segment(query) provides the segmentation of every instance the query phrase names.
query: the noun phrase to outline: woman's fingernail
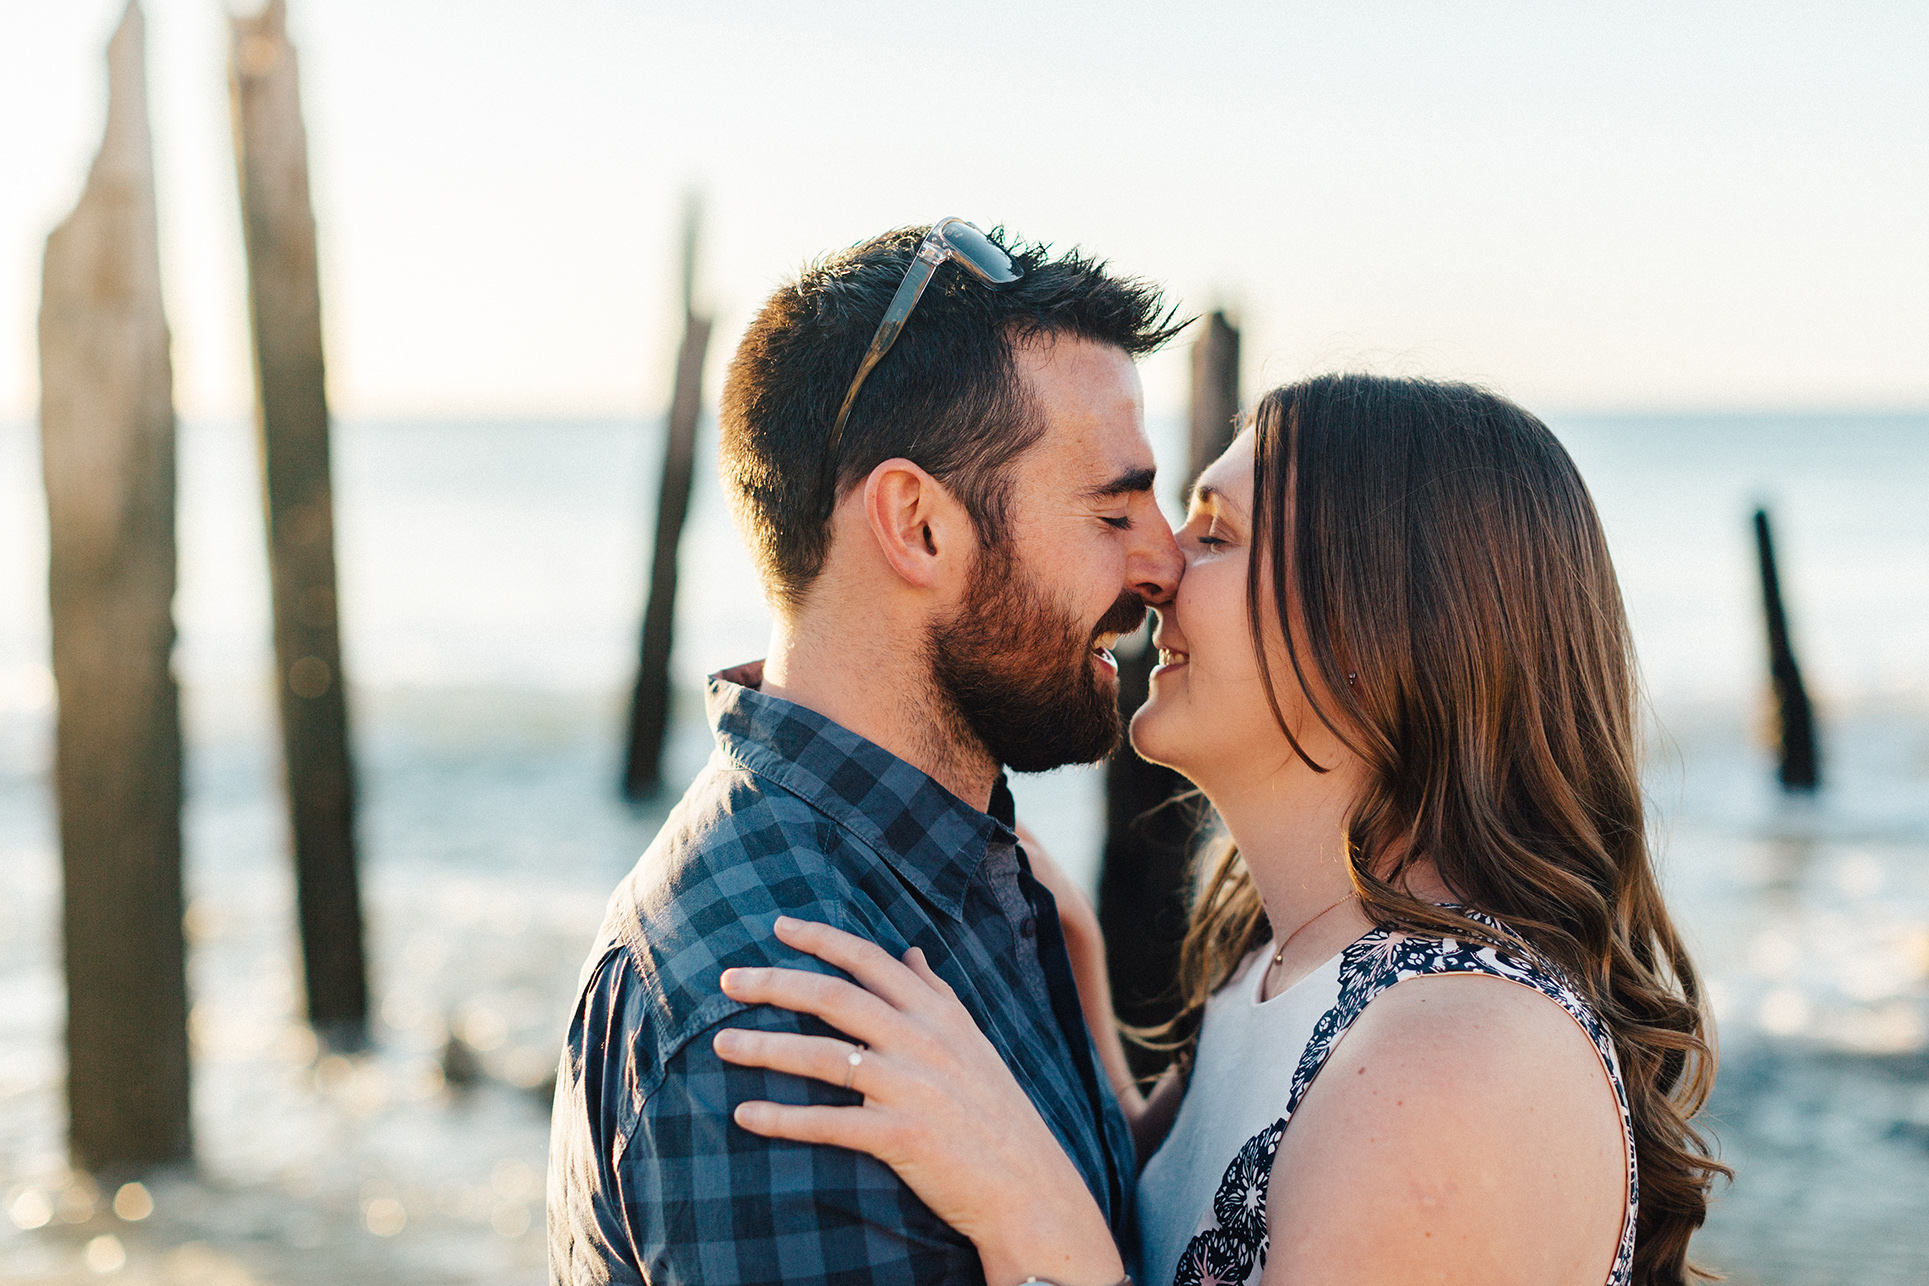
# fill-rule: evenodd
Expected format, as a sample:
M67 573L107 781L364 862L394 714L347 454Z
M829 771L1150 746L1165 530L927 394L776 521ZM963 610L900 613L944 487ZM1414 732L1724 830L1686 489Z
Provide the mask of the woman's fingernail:
M741 1044L741 1039L736 1029L725 1029L717 1033L713 1040L713 1048L720 1054L726 1054L738 1051Z
M802 922L786 915L779 915L775 921L775 927L780 928L794 928Z

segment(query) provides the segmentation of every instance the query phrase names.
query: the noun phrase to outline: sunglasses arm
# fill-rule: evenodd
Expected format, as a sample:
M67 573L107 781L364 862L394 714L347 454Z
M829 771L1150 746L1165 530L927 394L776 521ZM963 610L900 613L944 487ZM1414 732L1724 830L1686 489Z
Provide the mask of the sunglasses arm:
M928 256L922 247L896 292L844 399L829 437L826 457L829 467L835 468L843 428L855 399L869 374L895 343L905 323L945 255L941 246L936 256Z

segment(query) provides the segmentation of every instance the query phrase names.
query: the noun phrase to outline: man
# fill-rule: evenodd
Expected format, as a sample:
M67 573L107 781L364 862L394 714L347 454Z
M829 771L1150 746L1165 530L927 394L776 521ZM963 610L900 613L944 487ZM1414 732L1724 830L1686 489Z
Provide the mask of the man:
M1103 757L1120 739L1115 667L1105 648L1175 590L1182 561L1156 502L1135 359L1174 333L1156 291L1081 257L1001 244L956 219L930 228L902 229L816 263L764 304L733 357L722 400L721 473L738 523L755 556L775 621L768 659L711 678L707 701L718 749L617 894L588 962L559 1077L549 1175L550 1271L554 1282L969 1282L982 1280L975 1251L878 1162L859 1154L757 1137L733 1125L731 1109L748 1098L841 1105L862 1097L818 1082L721 1063L710 1042L721 1026L830 1033L817 1019L732 1003L717 986L725 967L766 964L827 968L773 938L777 914L836 923L900 955L915 944L966 1003L1059 1138L1122 1237L1136 1172L1125 1125L1085 1028L1053 901L1018 844L1002 768L1033 772Z

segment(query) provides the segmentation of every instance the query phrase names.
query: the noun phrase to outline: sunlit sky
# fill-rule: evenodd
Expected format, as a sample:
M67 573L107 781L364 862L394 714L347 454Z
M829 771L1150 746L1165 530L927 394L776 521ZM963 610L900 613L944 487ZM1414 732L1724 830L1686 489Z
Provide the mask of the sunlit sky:
M1095 252L1165 284L1188 310L1231 305L1245 326L1247 391L1333 364L1480 378L1542 410L1923 407L1929 393L1929 4L1831 0L1825 4L971 3L658 4L616 0L290 0L303 77L321 247L331 396L338 413L362 416L653 414L663 405L676 326L673 240L682 192L698 188L707 203L703 292L719 317L710 388L747 316L774 283L814 253L949 213ZM235 415L252 399L219 0L147 0L164 276L182 413ZM120 0L0 0L0 418L31 417L38 401L34 331L43 238L77 197L104 118L103 48ZM1182 404L1183 352L1147 365L1153 411Z

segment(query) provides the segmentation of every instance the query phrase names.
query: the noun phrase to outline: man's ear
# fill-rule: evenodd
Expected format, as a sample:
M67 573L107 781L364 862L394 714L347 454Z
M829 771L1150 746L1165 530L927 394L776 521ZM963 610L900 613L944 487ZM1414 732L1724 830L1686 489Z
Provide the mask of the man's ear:
M881 463L867 476L861 499L870 530L888 564L905 582L920 588L933 588L958 570L971 552L975 538L966 512L950 491L913 462L898 457Z

